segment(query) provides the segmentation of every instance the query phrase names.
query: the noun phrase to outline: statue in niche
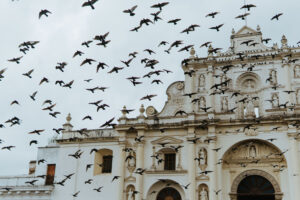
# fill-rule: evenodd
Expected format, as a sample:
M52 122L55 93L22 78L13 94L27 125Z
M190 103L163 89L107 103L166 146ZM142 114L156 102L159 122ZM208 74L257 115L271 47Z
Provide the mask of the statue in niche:
M200 88L205 87L205 78L204 74L201 74L199 78L199 87L202 87Z
M251 98L248 97L247 106L246 104L245 111L245 117L253 117L257 116L255 114L255 109L254 104Z
M126 159L128 160L126 160L127 162L127 168L130 173L134 173L133 172L136 167L136 159L134 153L130 152Z
M249 149L249 156L252 158L256 158L257 155L256 148L254 145L251 145Z
M130 155L131 156L133 157L130 157L130 159L128 159L128 166L131 167L135 167L136 163L135 161L135 157L134 156Z
M221 83L227 81L228 79L226 75L222 75L221 78ZM227 88L229 83L226 84L228 85L223 85L220 87L224 88Z
M204 148L201 148L199 153L200 163L199 161L200 165L206 165L206 160L207 156L205 151Z
M255 81L251 79L247 79L243 84L243 88L247 91L251 91L255 89L256 85L255 86Z
M206 148L201 148L199 152L199 166L202 172L203 171L206 169L207 165L207 153L205 149Z
M300 78L300 66L295 66L294 73L294 77L296 78Z
M201 108L205 108L206 106L206 102L205 97L200 97L199 103L199 110L203 111L200 109Z
M279 107L279 98L277 93L276 93L272 95L272 107L275 108Z
M204 187L203 187L200 193L200 200L208 200L208 193L205 189Z
M277 84L277 72L275 70L271 70L270 75L270 83L273 84Z
M135 195L131 187L130 190L128 192L128 196L127 200L135 200Z
M228 97L222 97L222 102L221 100L222 104L220 105L222 105L221 109L223 112L227 112L228 110Z

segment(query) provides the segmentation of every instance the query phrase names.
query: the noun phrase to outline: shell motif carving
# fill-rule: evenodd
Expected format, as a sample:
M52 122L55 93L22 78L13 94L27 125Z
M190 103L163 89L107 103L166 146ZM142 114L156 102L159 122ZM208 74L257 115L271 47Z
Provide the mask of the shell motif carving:
M176 86L177 89L180 90L184 89L184 83L183 82L179 82Z
M146 112L147 116L155 116L157 113L156 109L152 106L150 106L146 108Z

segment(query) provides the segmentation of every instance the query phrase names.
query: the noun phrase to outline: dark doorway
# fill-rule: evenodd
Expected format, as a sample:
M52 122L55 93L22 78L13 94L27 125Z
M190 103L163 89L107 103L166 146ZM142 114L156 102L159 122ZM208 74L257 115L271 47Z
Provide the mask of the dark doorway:
M54 164L48 164L47 167L47 172L46 176L45 185L53 185L54 182L55 172L56 165Z
M238 187L238 191L237 192L238 200L275 200L275 194L274 196L275 191L273 186L272 185L266 178L256 175L250 175L252 176L248 176L241 181Z
M157 198L157 200L181 200L181 197L179 193L176 189L169 187L163 189L158 193Z

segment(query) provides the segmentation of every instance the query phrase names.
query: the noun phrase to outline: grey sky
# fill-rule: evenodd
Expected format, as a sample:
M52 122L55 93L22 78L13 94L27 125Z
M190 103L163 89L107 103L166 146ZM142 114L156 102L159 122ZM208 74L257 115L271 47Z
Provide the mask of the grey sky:
M143 26L138 33L128 31L137 26L142 18L152 18L149 14L158 11L149 6L162 1L152 0L99 0L95 5L96 9L82 8L83 0L22 0L16 1L0 0L0 23L1 27L0 48L0 70L6 68L5 77L0 83L1 100L0 107L0 123L4 123L8 119L17 115L22 121L21 125L12 127L5 123L6 128L0 130L0 139L4 140L0 147L11 145L17 146L12 151L0 150L0 175L21 174L27 173L29 161L36 158L37 146L44 146L53 135L52 128L61 126L65 121L66 114L70 112L73 118L72 123L75 129L85 128L97 128L108 119L115 116L117 119L121 114L119 110L125 105L131 109L136 109L129 117L137 117L139 108L142 103L146 106L153 105L160 111L167 99L165 91L172 82L185 79L180 66L180 61L189 56L187 52L177 53L178 49L172 49L169 55L163 51L169 47L157 47L161 40L165 40L171 43L177 40L183 40L185 45L194 44L198 56L203 57L207 56L207 49L198 49L201 44L207 41L213 41L213 46L227 50L232 28L239 29L244 25L244 21L234 19L234 17L245 12L239 8L243 5L243 0L172 0L169 5L165 7L160 15L164 20L149 26ZM253 28L260 24L264 37L272 38L271 44L276 43L280 44L281 35L286 35L290 45L295 45L300 40L298 27L296 22L299 18L299 11L300 3L296 0L249 0L246 2L258 5L252 11L248 19L248 25ZM163 81L163 85L154 85L150 82L157 77L142 80L143 84L135 87L125 78L131 76L142 76L150 71L139 60L146 57L160 60L157 69L167 69L174 72L170 74L164 74L157 78ZM90 58L107 63L110 67L117 66L125 66L119 60L129 60L128 54L134 51L139 52L138 57L134 59L129 68L125 67L119 74L107 74L108 69L102 70L95 74L97 64L80 66L81 62L86 58ZM29 51L23 58L20 64L10 63L6 60L23 55L17 47L21 42L35 40L41 41L35 48ZM110 31L108 38L111 42L107 48L99 47L93 42L90 48L82 47L81 42L92 39L96 35L103 34ZM42 111L42 101L49 99L58 104L54 110L63 113L56 119L50 116L47 111ZM111 107L105 111L96 112L96 108L87 103L101 99ZM72 89L62 88L54 84L56 80L75 81ZM202 26L188 35L179 33L193 23ZM84 89L102 85L109 88L106 92L96 91L94 95ZM49 9L52 13L48 18L44 17L38 20L38 14L41 9ZM138 4L136 11L136 16L132 17L122 11ZM68 62L64 73L54 69L58 62ZM151 102L138 100L146 94L158 94ZM214 19L208 18L204 16L213 10L222 12ZM35 129L46 129L41 136L26 134ZM281 12L285 13L278 21L270 21L271 16ZM182 18L177 26L166 23L169 19ZM29 79L21 74L26 72L34 68L33 78ZM73 58L71 57L77 49L84 52L84 56ZM219 32L207 28L225 23ZM142 51L148 47L157 53L151 56ZM38 91L37 99L34 103L29 97L34 91ZM51 82L39 86L39 81L46 76ZM39 140L39 144L29 147L29 142L32 138ZM93 117L93 121L82 121L83 117L88 114ZM18 100L21 105L9 106L12 100ZM94 79L89 83L82 81L89 78Z

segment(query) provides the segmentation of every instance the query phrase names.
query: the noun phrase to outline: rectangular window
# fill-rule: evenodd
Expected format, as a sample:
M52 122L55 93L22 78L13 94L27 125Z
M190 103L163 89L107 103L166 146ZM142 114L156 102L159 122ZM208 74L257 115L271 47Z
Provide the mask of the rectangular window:
M103 160L102 173L111 173L112 171L112 156L110 155L106 156L103 156Z
M176 168L176 154L174 153L167 153L165 154L164 155L165 158L164 163L164 170L175 170Z
M54 164L48 164L47 167L47 171L45 185L53 185L54 181L55 173L55 169L56 165Z

